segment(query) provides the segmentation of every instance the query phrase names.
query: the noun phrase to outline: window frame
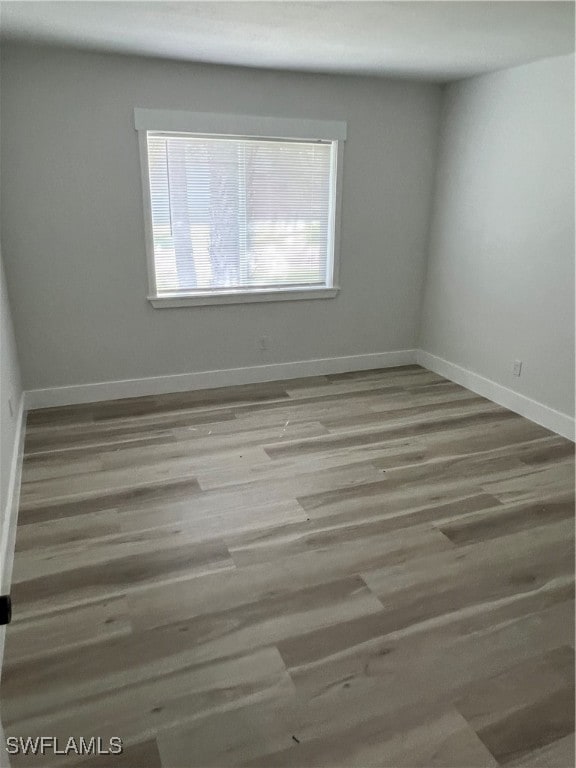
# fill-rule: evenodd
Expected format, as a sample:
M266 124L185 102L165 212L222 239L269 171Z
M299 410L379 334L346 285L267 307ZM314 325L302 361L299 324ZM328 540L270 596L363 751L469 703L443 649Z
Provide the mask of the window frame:
M342 177L343 149L347 134L346 122L300 119L274 118L261 116L206 113L134 108L134 126L138 134L143 200L145 239L149 288L147 297L154 308L166 308L296 300L327 299L336 297L340 290L339 280L340 266L340 227L342 196ZM331 227L329 232L328 273L332 275L331 285L326 286L265 288L239 289L173 294L158 294L157 290L148 160L148 132L183 132L201 136L211 135L229 138L258 138L332 142L335 147L332 184Z

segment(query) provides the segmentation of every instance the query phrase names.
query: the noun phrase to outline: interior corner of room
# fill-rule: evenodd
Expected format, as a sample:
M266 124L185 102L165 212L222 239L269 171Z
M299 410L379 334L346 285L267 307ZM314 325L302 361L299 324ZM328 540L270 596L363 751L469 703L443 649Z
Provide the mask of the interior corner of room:
M2 249L27 407L32 408L158 392L368 367L412 360L441 371L566 435L574 435L572 116L573 56L552 58L447 85L391 79L263 71L165 61L12 43L2 45ZM348 130L342 171L341 258L340 292L330 301L271 303L155 311L148 301L138 146L131 119L134 107L145 104L175 106L192 103L199 109L347 120ZM3 366L3 411L20 403L10 356ZM514 360L522 360L521 376L513 375ZM177 77L184 66L192 78Z

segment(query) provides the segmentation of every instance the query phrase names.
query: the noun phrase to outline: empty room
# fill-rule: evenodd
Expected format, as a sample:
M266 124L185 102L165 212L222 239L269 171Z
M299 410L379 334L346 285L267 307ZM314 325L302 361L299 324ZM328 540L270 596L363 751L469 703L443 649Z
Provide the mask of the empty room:
M0 3L0 422L0 767L5 768L433 768L572 768L574 761L574 568L575 6L573 2L442 1L254 2L6 2Z

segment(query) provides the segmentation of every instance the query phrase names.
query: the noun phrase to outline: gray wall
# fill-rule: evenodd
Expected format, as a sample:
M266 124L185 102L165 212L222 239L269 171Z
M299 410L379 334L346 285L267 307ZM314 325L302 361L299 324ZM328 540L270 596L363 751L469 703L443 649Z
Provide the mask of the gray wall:
M427 278L421 328L421 347L427 351L473 371L566 414L574 414L574 56L546 60L449 86L445 96ZM520 379L512 376L512 360L521 359L524 365Z
M2 150L3 242L8 276L13 294L16 331L21 350L23 378L27 389L406 349L416 346L441 95L438 86L377 79L280 73L198 65L52 49L4 45L2 67ZM344 164L341 254L341 295L331 300L154 310L146 300L147 280L137 135L132 127L134 106L342 120L349 122ZM261 352L257 338L268 335L269 350Z
M8 508L9 482L18 424L17 420L22 392L19 368L12 323L1 252L0 254L0 587L2 584L8 522L12 510ZM9 411L9 399L13 400L13 415Z

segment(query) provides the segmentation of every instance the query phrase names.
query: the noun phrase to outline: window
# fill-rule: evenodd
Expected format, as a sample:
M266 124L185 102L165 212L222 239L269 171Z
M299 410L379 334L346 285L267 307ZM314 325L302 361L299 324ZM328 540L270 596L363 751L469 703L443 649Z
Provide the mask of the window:
M140 133L151 299L155 306L263 301L303 298L331 298L337 293L337 223L339 203L338 167L341 142L345 134L344 124L319 121L273 120L269 118L135 110L136 127Z

